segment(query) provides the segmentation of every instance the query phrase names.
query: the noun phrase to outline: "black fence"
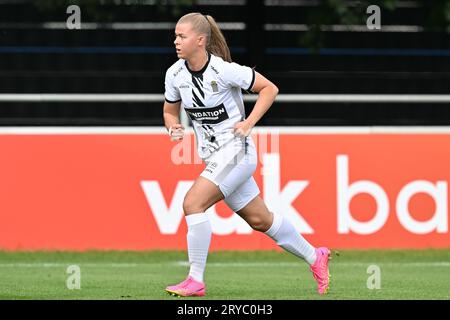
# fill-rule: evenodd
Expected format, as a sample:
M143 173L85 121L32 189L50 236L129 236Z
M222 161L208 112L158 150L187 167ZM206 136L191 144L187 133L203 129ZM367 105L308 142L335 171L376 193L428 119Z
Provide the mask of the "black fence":
M69 30L65 27L67 1L0 1L0 93L162 93L165 70L177 59L173 47L173 25L182 14L194 11L210 14L221 24L230 47L234 61L254 67L278 85L280 93L417 94L450 94L450 37L439 11L447 1L426 2L398 1L395 8L381 8L381 31L369 31L364 24L368 16L364 2L343 1L344 15L326 1L230 1L213 1L185 6L175 3L168 5L157 5L158 1L138 1L131 5L114 5L109 2L80 1L82 30ZM331 125L450 124L450 106L446 104L348 104L344 103L320 104L281 103L277 101L259 125ZM1 103L0 125L162 125L162 102L156 103ZM248 112L253 105L247 104Z

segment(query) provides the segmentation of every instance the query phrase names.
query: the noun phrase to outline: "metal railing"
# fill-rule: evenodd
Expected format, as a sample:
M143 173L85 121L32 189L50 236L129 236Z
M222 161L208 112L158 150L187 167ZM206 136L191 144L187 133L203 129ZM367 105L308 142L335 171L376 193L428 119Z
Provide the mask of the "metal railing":
M394 103L450 103L450 94L279 94L275 100L279 102L292 103ZM164 101L164 95L160 94L0 94L0 102L162 102ZM249 102L253 102L257 100L257 95L250 95L244 95L244 101Z
M279 94L276 99L277 102L291 103L446 103L450 104L450 94ZM164 102L164 94L0 94L0 102L28 102L32 103L55 102L77 102L82 103L93 102L97 103L120 102L134 103L153 102ZM257 100L257 95L246 94L243 98L245 102L253 102ZM180 119L184 126L188 126L189 122L184 112L181 112Z

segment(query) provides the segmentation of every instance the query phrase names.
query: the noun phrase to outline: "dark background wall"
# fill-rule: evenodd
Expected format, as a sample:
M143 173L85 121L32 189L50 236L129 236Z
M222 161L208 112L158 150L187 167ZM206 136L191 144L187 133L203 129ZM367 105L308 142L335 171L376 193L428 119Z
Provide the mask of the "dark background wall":
M0 93L163 93L164 71L177 59L173 47L173 27L178 18L187 12L198 11L214 16L219 23L225 24L223 30L229 44L234 61L254 67L278 85L281 93L450 94L450 49L449 24L445 17L450 15L450 1L288 1L164 1L106 1L0 1ZM409 103L401 104L379 103L366 104L330 103L286 103L276 102L259 125L409 125L413 124L436 125L450 124L450 105ZM0 103L0 125L162 125L162 101L158 103ZM367 5L375 3L381 6L382 31L369 31L365 26ZM65 27L66 9L69 4L78 4L81 9L82 30L69 30ZM246 106L249 112L252 106L249 102Z

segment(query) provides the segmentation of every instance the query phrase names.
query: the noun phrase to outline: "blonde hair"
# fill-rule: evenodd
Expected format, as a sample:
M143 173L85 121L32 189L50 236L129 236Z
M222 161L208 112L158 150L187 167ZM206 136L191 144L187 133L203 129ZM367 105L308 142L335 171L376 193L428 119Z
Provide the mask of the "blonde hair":
M200 34L205 34L207 39L206 50L211 53L222 58L224 61L232 62L230 51L227 44L226 40L216 22L212 16L208 15L204 15L200 13L190 13L181 17L178 21L178 23L191 23L193 30Z

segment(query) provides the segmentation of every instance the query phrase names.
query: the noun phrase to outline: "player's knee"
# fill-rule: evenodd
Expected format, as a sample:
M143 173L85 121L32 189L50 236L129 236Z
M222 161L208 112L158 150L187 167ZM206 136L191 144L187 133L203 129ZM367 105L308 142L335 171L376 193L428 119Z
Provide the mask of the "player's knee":
M196 213L204 212L205 210L204 206L197 200L191 196L189 196L187 195L184 200L183 203L183 212L187 215L191 214Z
M270 227L270 225L266 220L261 217L253 217L249 222L250 226L256 231L262 232L266 232Z

